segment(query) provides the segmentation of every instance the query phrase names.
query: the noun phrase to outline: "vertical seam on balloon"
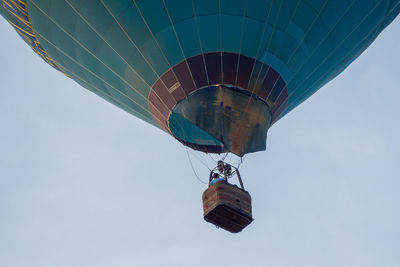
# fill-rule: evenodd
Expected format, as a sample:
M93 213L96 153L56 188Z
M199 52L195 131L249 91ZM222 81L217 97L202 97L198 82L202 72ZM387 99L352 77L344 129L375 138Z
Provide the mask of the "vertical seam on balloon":
M306 37L308 33L312 28L315 22L319 20L318 19L322 20L322 17L321 19L320 15L325 8L328 2L328 0L326 0L324 4L318 12L316 17L311 24L305 33L302 39L299 43L295 50L296 52L301 46L301 44L303 44ZM273 105L277 102L279 98L284 91L281 91L278 95ZM292 52L291 57L288 59L286 63L288 63L295 52ZM274 88L278 81L279 80L276 80L273 86ZM268 96L272 93L272 89ZM288 86L287 89L288 91ZM288 97L287 98L288 100Z
M235 85L237 84L238 72L239 71L240 59L242 51L243 39L244 31L244 27L246 19L247 5L247 0L244 0L244 8L242 20L241 31L240 41L239 54L236 68ZM254 69L254 64L253 67Z
M160 51L168 65L169 65L169 70L165 72L167 73L170 69L172 73L177 81L179 81L176 76L175 72L172 70L172 66L165 54L159 43L157 39L153 33L147 22L140 9L135 0L132 0L141 17L149 32L155 42L160 50ZM175 100L175 105L178 101L172 94L171 95ZM185 93L181 85L180 87L181 89L185 96ZM167 125L169 128L169 120L167 120ZM170 115L172 112L172 110L170 110ZM168 116L169 118L169 115Z
M274 102L271 103L271 110L273 113L271 117L271 123L274 116L275 116L275 112L277 112L280 110L274 108L276 101L278 101L281 94L288 90L288 88L285 80L285 85L281 90L276 98ZM267 102L276 85L280 78L281 80L282 78L283 77L278 77L275 81L271 88L270 92L268 94L265 98ZM303 0L299 0L297 3L289 21L289 22L292 21L297 12L299 6L302 1ZM325 6L328 2L328 0L326 0L324 4L320 10L317 14L317 19ZM270 64L264 77L261 81L265 80L271 68ZM280 50L280 46L282 42L282 40L284 36L282 36L278 46L279 48L278 53ZM288 29L288 28L286 28L284 32L285 35ZM281 103L285 103L287 100L287 96L286 99ZM308 28L311 29L312 25ZM300 46L301 44L297 45ZM313 21L312 24L314 23Z
M160 76L156 71L152 65L144 55L140 49L132 39L125 29L120 23L113 13L111 11L108 6L104 3L104 0L99 0L107 11L113 18L114 20L118 25L130 42L137 50L147 64L156 75L157 77L161 77Z
M143 95L129 83L113 70L110 67L97 57L88 49L84 46L70 34L64 29L59 25L49 16L33 1L35 0L31 0L32 4L34 4L38 10L44 14L50 21L64 32L68 36L75 42L85 50L93 57L102 64L113 73L122 81L136 92L139 96L143 97L143 99L147 100L147 98ZM147 109L140 105L141 108L148 111ZM159 110L155 105L154 107L158 110ZM42 38L44 37L41 34Z
M224 80L223 73L224 67L222 57L222 17L221 0L218 0L218 6L219 10L218 14L219 22L219 31L220 57L220 72L222 77L220 77L220 79L222 82L223 84ZM220 136L222 136L224 123L224 116L222 115L221 123L220 128ZM225 90L223 90L222 97L222 101L224 101ZM225 147L225 142L224 144L222 140L220 140L224 145Z
M204 52L203 47L201 40L200 32L199 28L197 15L195 7L194 0L191 0L192 4L192 7L194 15L194 19L196 27L197 34L200 47L202 55L202 58L205 70L207 81L208 86L210 84L209 79L208 72L204 56Z
M263 30L259 43L255 57L258 61L260 50L261 49L265 34L268 25L268 21L271 13L272 7L274 3L274 0L272 0L269 7L267 16L265 20ZM249 91L253 91L254 90L257 83L262 70L262 66L258 72L257 77L255 80L254 86L253 89L250 89L249 87ZM252 73L250 74L250 78L252 77L255 65L253 65Z
M142 117L142 119L154 126L158 128L160 128L156 125L153 120L147 117L141 113L131 108L127 105L122 102L117 100L117 99L110 98L106 93L97 87L88 83L88 82L71 71L67 68L63 69L70 75L81 82L85 84L85 88L94 93L99 95L99 96L113 104L113 101L117 104L125 108L122 108L129 113L137 117ZM88 88L95 89L93 91Z
M167 89L168 87L162 79L160 79L163 75L159 75L155 70L147 59L143 54L139 47L135 44L129 35L116 18L102 0L100 0L105 8L114 19L116 22L120 27L130 41L138 51L149 66L153 71L158 78L156 79L159 80ZM153 91L153 92L163 105L171 112L171 110L162 99L155 90L152 90L152 86L151 86L147 97L147 101L151 103L150 96L151 92ZM148 31L151 35L151 32L149 28L147 28ZM163 52L162 51L161 47L159 47L161 52ZM175 99L175 98L172 94L171 97ZM166 57L163 58L167 61ZM166 125L168 124L166 120ZM169 70L165 71L168 72L168 71Z
M96 33L96 35L100 37L107 46L112 49L117 56L130 68L134 74L135 73L150 89L151 87L151 85L147 83L142 76L138 74L136 70L116 51L104 38L104 37L97 32L97 31L84 17L68 0L64 0L72 9L82 20L92 31Z
M167 6L165 2L165 0L162 0L169 19L174 33L181 51L185 63L183 64L186 64L188 69L190 73L190 75L194 85L196 85L194 81L193 75L191 70L188 64L186 55L184 53L182 45L178 36L172 20ZM196 126L196 132L199 138L200 138L200 135L198 130ZM208 155L207 147L206 149L205 148L206 152ZM186 91L185 93L185 97L187 97ZM182 86L182 89L184 92L183 88ZM173 67L172 70L173 72Z
M182 45L178 35L175 28L167 6L164 0L163 1L164 7L167 13L169 19L177 41L181 51L183 58L184 56L184 61L190 73L191 78L194 85L196 86L193 76L192 71L188 64L186 55L184 53ZM200 136L199 131L195 126L196 133L200 140ZM205 149L207 154L209 153L207 148L208 147L204 146ZM181 124L180 126L182 129L183 132L184 130ZM187 97L187 95L185 92L185 97ZM184 134L185 135L185 139L186 139L186 135ZM174 72L173 68L172 69ZM215 145L217 145L216 143Z
M346 57L349 55L363 42L375 31L379 31L379 26L380 28L381 24L385 18L382 18L382 19L372 30L368 32L367 36L360 40L345 56ZM310 91L312 90L308 89L306 91L301 94L297 97L294 99L296 100L303 97L306 94L310 93ZM316 83L320 82L321 79L325 79L327 77L325 76L316 80L310 87L311 88L313 88ZM326 59L319 65L317 66L311 74L317 70L321 64L326 61ZM342 60L341 62L331 66L331 68L335 68L338 64L342 64L343 62ZM343 42L350 36L347 36L343 41L342 39ZM293 90L293 95L296 90L297 90L299 86L298 86L294 92ZM288 107L290 111L290 108L293 106L291 105ZM394 11L393 8L390 12ZM309 78L310 74L306 77ZM349 35L352 34L351 32ZM360 25L362 23L361 21ZM337 46L335 49L336 50Z
M194 85L197 86L195 82L194 81L193 75L191 69L188 64L186 55L185 55L179 38L176 32L173 21L172 20L167 6L164 0L163 1L164 7L166 11L176 38L182 54L184 60L180 62L182 62L184 61L189 71ZM185 141L188 142L187 139L183 126L181 124L179 125L184 135ZM196 133L200 140L200 135L198 130L197 127L195 127ZM204 145L207 154L209 153L206 147ZM169 117L168 115L168 123L169 121L170 115ZM185 97L187 97L187 95L185 92ZM170 127L170 124L167 125ZM180 63L176 64L179 65Z
M302 1L303 0L299 0L290 18L289 22L291 22L293 19L297 11L299 6ZM276 84L279 79L280 78L277 78L274 83L270 91L266 97L266 101L269 98ZM284 36L283 35L286 34L288 28L286 26L286 28L282 35L280 40L279 39L279 43L278 47L280 48L281 43ZM271 69L270 64L265 75L262 81L266 78L268 74L270 69ZM283 87L280 93L281 93L285 90L284 89ZM267 51L268 51L270 46L268 46ZM273 103L271 106L271 110L273 105ZM281 49L277 50L280 51L280 50ZM327 3L327 0L326 1Z
M301 44L303 44L305 39L309 32L313 29L314 23L318 21L318 19L322 19L320 16L321 14L324 10L328 2L328 0L326 0L324 4L321 8L317 14L317 15L310 25L306 32L304 33L303 38L302 38L297 46L290 55L290 56L286 63L290 63L289 62L297 51L301 46ZM278 100L279 98L283 92L282 90L277 97ZM288 83L289 85L289 81L287 81L287 90L289 90L288 87L289 89ZM353 0L352 5L357 1L355 0ZM329 34L331 32L328 32L328 36ZM346 14L345 12L343 16ZM277 82L275 82L274 87L276 83ZM289 97L288 95L287 100ZM295 75L291 76L294 77L294 76ZM336 24L335 25L336 27ZM315 53L315 50L314 51Z
M157 45L161 52L161 53L169 66L169 70L165 71L167 72L172 69L172 66L168 59L154 34L148 24L145 18L136 2L136 0L133 0L133 2L141 17L146 26L147 27L150 34ZM174 72L172 70L173 75L174 75L176 80L178 81L178 80ZM184 94L186 94L185 93L182 87L181 88L182 90Z
M279 19L279 15L281 10L283 1L281 1L279 7L276 17L276 19L274 23L273 28L274 29L270 37L269 38L267 50L269 49L271 43L272 37L276 30L276 25ZM251 102L252 98L250 97L246 104L246 107L244 112L243 112L241 117L243 118L244 115L247 111ZM252 91L250 91L252 96L254 95L255 87L254 87ZM235 138L238 136L239 132L237 132ZM259 74L260 74L262 68L261 67ZM270 108L271 111L272 109L272 107L268 107ZM270 114L270 115L272 119L272 114ZM253 66L253 70L254 68L255 63ZM267 20L268 22L268 19ZM269 66L268 67L269 69ZM258 76L259 78L259 75Z
M41 34L37 31L37 34L46 41L53 46L62 53L79 65L85 69L97 78L101 80L106 84L107 84L116 91L120 92L121 94L125 96L129 99L139 107L143 109L143 110L151 115L148 110L131 98L123 93L103 79L80 63L78 62L70 56L55 45L46 38ZM101 62L106 66L103 62L92 55L95 58L100 62ZM148 118L150 119L153 117L151 116ZM158 110L158 109L156 106L155 108ZM115 75L119 77L117 74ZM122 81L124 80L120 78ZM41 9L39 8L38 8L39 10ZM89 51L88 51L89 53L91 52ZM132 88L132 89L136 90L133 88Z
M330 33L333 32L334 29L356 2L358 0L353 0L352 2L346 9L340 17L335 24L331 29L331 30L326 33L325 37L321 39L316 48L312 51L308 57L308 59L304 62L303 63L292 76L291 80L287 82L288 88L290 83L294 78L297 73L301 70L304 65L314 54L326 38L328 38ZM312 24L304 35L301 42L293 52L292 52L290 57L287 62L289 63L289 62L297 51L301 46L301 43L303 43L306 37L311 30L315 22L317 21L325 7L325 4L323 8L323 9L320 10ZM288 99L289 99L291 95L288 95ZM277 107L280 108L280 107L281 106ZM280 96L279 94L278 97Z
M363 22L366 18L370 16L374 10L378 7L381 2L377 2L377 3L368 13L354 29L338 44L325 58L307 77L306 79L312 75L319 67L322 63L326 61L329 56L350 36ZM298 90L299 86L303 83L305 79L289 94L288 99ZM351 51L352 52L354 48L355 47L365 40L368 36L362 39L355 45ZM380 25L385 18L382 18L377 24L376 28ZM315 49L313 53L316 51L323 41L323 39L319 44L319 46ZM345 15L343 15L340 20L336 23L334 28L344 16ZM300 71L301 67L300 67L293 77ZM308 60L301 65L302 67ZM393 7L390 12L395 9ZM369 32L370 33L374 32L373 31L373 30ZM350 8L346 11L348 12ZM345 55L349 55L349 53ZM395 5L398 6L399 4Z
M133 0L133 2L138 11L141 16L143 21L148 29L154 41L155 41L161 52L165 58L166 62L169 64L171 72L172 72L176 80L179 81L174 71L172 66L168 60L168 59L164 53L164 52L159 43L157 39L151 30L147 22L140 9L135 0ZM169 118L172 113L172 110L171 110L168 116L167 125L168 128L170 128ZM184 95L186 96L186 92L183 89L181 85L180 87ZM185 56L182 50L182 55L185 61ZM171 26L172 28L173 26L173 24L170 18ZM182 129L185 136L186 136L184 129ZM178 101L177 99L175 105L179 102ZM179 44L179 40L177 38L177 40ZM169 16L167 9L166 11ZM171 96L175 98L172 94ZM165 4L164 7L165 9Z
M159 75L147 59L143 54L139 47L138 47L129 35L125 29L119 22L112 12L111 11L105 4L103 0L99 0L103 5L109 14L112 16L116 23L117 23L128 39L137 50L148 65L152 70L156 76L159 81L167 88L166 84L164 82L161 78L162 75ZM171 112L171 110L166 104L163 100L158 94L157 92L150 87L149 93L147 97L147 101L151 103L150 96L151 92L153 91L156 96L165 107ZM148 30L151 35L150 29L148 29ZM168 124L166 121L166 125Z
M54 47L64 55L64 56L68 58L76 64L84 69L90 74L101 81L105 84L110 88L114 89L114 91L120 94L130 100L134 103L139 107L144 108L139 104L137 103L128 96L100 77L78 62L51 42L38 32L37 32L41 37L44 40ZM132 110L136 113L140 114L140 116L144 117L146 121L147 121L154 125L154 124L155 123L151 123L152 120L152 116L147 116L144 114L131 108L130 109ZM67 68L64 67L63 69L68 71L69 73L73 73L73 77L74 76L85 82L87 84L89 84L88 82L84 80L84 79ZM90 84L91 87L95 88L99 91L105 94L102 90L95 86ZM122 102L115 99L112 100L115 101L121 104L126 106L127 105ZM148 111L146 110L144 109L144 111Z
M265 51L269 51L272 42L273 36L277 31L276 26L279 20L279 15L281 11L282 7L284 1L280 1L280 3L278 11L276 17L276 19L272 26L273 31L268 39L268 43L266 48ZM270 67L269 63L265 74L260 81L261 87L262 85L262 84L269 71ZM256 84L261 77L260 76L261 72L261 68L260 71L256 81ZM294 14L298 7L298 5L301 0L298 0L294 12ZM253 88L252 93L253 95L256 88ZM251 99L248 100L251 101ZM272 110L272 107L271 108Z
M210 84L210 80L208 74L207 64L206 63L204 53L205 55L203 48L201 39L199 26L198 23L198 17L196 11L195 5L193 0L191 0L192 4L192 5L194 16L195 23L198 37L198 39L200 46L202 54L201 56L203 61L204 69L205 67L205 72L207 80L208 87ZM214 162L216 161L210 156Z
M239 70L241 55L243 34L244 28L245 19L246 17L247 1L245 0L244 3L244 9L242 19L241 31L240 38L239 50L237 64L236 68L235 81L235 85L237 85L238 72ZM248 107L246 107L244 112L242 113L241 117L243 118L244 115L247 111ZM234 138L235 140L239 133L239 132L237 132ZM253 70L256 62L255 60L252 67ZM222 116L222 121L224 121L224 116ZM246 87L247 89L248 85L248 83ZM242 150L242 147L239 149ZM246 144L242 144L243 146ZM250 82L250 77L249 80ZM221 49L222 51L222 48Z
M338 46L336 46L334 50L332 50L330 54L325 58L325 60L320 63L313 71L313 72L308 75L306 79L308 79L327 59L349 36L354 32L356 28L358 28L368 16L372 15L371 14L377 7L380 3L378 3L369 13L369 14L365 16L363 20L358 25L355 29L345 37ZM352 53L354 49L369 37L369 35L375 31L376 31L376 29L380 27L380 25L383 21L383 20L387 18L382 18L372 30L368 32L367 36L362 39L355 45L353 47L346 55L345 57L346 57ZM305 91L295 99L298 99L304 95L304 94L309 93L309 91ZM314 86L314 84L315 84L321 80L321 78L314 82L310 88ZM289 97L293 95L293 94L299 87L298 85L293 92L289 96ZM395 8L396 7L400 5L400 4L397 4L394 8L389 11L392 12ZM336 65L333 65L333 67L336 67L337 63Z
M80 66L88 72L107 85L108 85L108 87L112 88L117 92L124 96L140 107L145 111L148 112L148 110L146 109L138 103L112 85L96 74L89 69L85 66L73 58L58 47L49 40L43 36L40 32L37 32L38 35L44 40L54 47L59 51L65 56ZM151 116L148 118L151 119ZM145 116L144 114L141 115ZM149 115L151 115L150 112Z
M104 2L104 0L100 0L100 1L107 11L113 18L120 28L124 33L133 46L134 46L139 53L147 64L158 78L156 79L158 79L162 76L158 74L152 65L144 55L141 50L132 39L125 29L114 15L108 7ZM168 108L161 98L160 99L164 105ZM165 85L164 81L161 80L161 82ZM150 95L151 87L150 89L148 98Z

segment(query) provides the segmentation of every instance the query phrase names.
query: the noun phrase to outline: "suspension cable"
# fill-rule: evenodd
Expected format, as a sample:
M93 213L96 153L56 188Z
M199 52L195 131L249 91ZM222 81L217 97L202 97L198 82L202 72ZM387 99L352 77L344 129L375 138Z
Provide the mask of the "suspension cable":
M189 160L192 170L196 177L198 181L204 184L208 184L208 182L204 182L204 181L200 179L194 168L192 161L188 152L188 148L186 146L186 150L187 156Z
M210 167L208 167L208 165L207 158L203 158L196 154L196 152L192 151L189 150L190 153L204 166L210 171L211 171Z
M238 162L238 164L236 168L239 169L240 165L243 164L243 160L245 159L247 155L244 155L242 158L241 156Z

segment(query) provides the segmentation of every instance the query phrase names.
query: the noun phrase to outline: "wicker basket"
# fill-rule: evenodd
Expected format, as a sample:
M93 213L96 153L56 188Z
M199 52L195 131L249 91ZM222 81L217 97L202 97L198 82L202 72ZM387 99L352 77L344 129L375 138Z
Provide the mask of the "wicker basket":
M237 233L241 231L253 221L251 206L251 197L248 192L234 185L230 184L225 181L219 181L209 186L207 190L205 190L202 196L203 203L204 217L206 221L226 230L233 233Z

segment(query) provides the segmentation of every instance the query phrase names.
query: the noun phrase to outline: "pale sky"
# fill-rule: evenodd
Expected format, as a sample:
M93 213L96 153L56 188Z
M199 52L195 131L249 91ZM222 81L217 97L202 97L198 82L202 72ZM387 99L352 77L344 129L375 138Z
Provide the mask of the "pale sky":
M22 40L4 19L0 19L1 42L0 85L0 267L125 267L129 266L214 267L228 266L313 267L400 267L400 140L399 101L400 97L400 22L397 18L347 70L278 122L269 131L267 151L248 155L240 168L246 188L252 194L254 222L240 234L231 234L203 221L201 195L207 186L197 180L190 166L185 148L170 136L106 102L48 66ZM208 170L192 157L201 178L207 180Z

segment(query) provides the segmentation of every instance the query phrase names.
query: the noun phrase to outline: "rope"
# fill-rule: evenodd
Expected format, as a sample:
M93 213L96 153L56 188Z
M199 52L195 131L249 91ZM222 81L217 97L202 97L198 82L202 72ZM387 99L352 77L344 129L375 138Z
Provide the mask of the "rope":
M244 158L248 155L246 155L242 157L241 156L238 162L238 164L236 168L239 169L240 165L244 163L243 162Z
M202 163L202 165L206 167L210 172L211 170L208 166L206 162L203 160L207 158L202 158L193 151L190 151L193 156L201 163Z
M204 181L200 179L195 170L193 165L192 161L188 152L188 148L185 146L187 154L192 170L196 177L198 181L204 184L208 184L208 182L204 182Z
M226 152L224 156L222 157L222 161L226 161L225 160L227 157L229 153L230 152Z

